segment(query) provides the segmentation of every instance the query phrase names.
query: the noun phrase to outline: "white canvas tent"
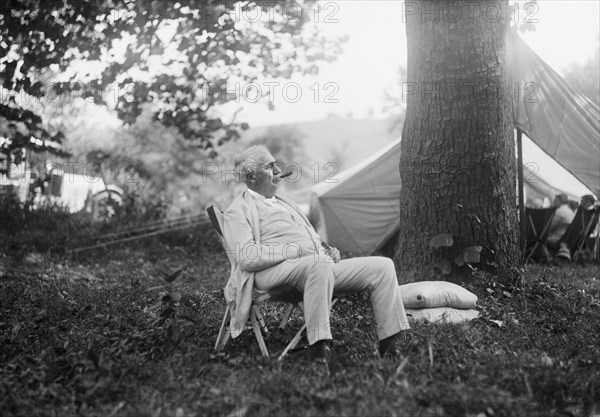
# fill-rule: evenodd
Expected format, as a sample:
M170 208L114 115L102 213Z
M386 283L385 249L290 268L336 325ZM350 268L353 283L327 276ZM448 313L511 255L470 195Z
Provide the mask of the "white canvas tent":
M522 143L523 149L523 161L525 192L525 200L526 206L535 207L537 204L535 200L544 200L546 197L551 203L557 194L565 194L572 200L578 202L583 195L588 194L594 194L594 192L553 158L547 154L537 145L524 134Z
M336 176L328 183L320 183L312 188L309 216L322 238L344 251L358 255L370 254L379 248L398 231L400 220L399 202L401 182L398 166L400 158L400 138L360 163ZM523 136L524 181L528 204L533 204L534 199L542 199L546 196L550 202L556 194L564 193L577 202L582 195L593 193L586 186L531 141L528 137Z
M536 199L552 201L556 194L564 193L577 202L583 194L598 194L600 187L600 112L597 106L584 97L576 93L517 36L513 34L511 41L515 80L524 85L535 81L539 89L535 100L522 100L515 107L514 122L516 128L523 132L522 141L525 197L530 204ZM350 169L339 174L334 181L318 184L312 188L309 216L323 238L344 251L359 255L370 254L379 248L400 229L399 200L401 185L398 166L400 158L400 139Z

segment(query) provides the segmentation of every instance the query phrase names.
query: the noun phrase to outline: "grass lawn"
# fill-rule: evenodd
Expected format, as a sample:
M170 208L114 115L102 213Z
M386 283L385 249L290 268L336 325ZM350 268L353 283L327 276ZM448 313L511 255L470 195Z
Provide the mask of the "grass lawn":
M563 267L532 267L524 271L522 282L517 288L495 284L492 277L480 274L469 289L478 295L481 318L464 325L416 325L402 337L403 358L397 361L377 359L374 321L366 294L358 294L338 302L332 324L335 338L329 376L314 371L302 350L280 362L262 357L250 331L228 344L223 354L215 355L212 349L225 308L222 287L230 269L223 251L210 245L183 243L178 238L162 238L82 255L77 257L29 255L18 261L5 257L0 260L0 416L325 416L352 415L361 416L590 416L600 412L600 307L600 275L598 265ZM162 289L151 289L164 283L160 271L180 268L185 268L177 281L182 298L176 313L181 332L178 339L160 322ZM267 320L273 330L265 342L273 353L280 352L301 323L296 316L285 331L274 330L279 307L267 311Z

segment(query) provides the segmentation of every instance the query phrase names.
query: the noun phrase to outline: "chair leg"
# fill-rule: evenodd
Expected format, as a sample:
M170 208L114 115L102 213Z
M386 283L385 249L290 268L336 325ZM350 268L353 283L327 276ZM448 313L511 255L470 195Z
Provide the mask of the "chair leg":
M584 250L585 244L585 239L581 239L581 241L578 241L573 251L572 260L573 263L577 262L578 258L583 256L582 251Z
M295 307L295 305L291 303L286 307L286 311L282 317L279 328L283 330L286 327L290 317Z
M230 309L228 306L226 310L222 322L216 342L214 348L215 352L220 352L224 347L228 339L230 334L230 330L228 325L230 318Z
M281 361L288 353L288 352L296 347L300 340L302 335L302 332L306 330L307 326L305 322L303 325L283 351L278 358L278 361ZM331 310L335 305L339 299L338 297L334 297L331 304ZM293 304L292 307L293 309Z
M593 259L593 254L586 245L584 245L579 248L576 249L573 256L573 262L576 262L580 257L584 258L583 257L584 254L590 258L588 259Z
M265 343L263 337L259 323L257 319L256 313L253 308L250 313L251 323L260 349L263 356L270 357Z
M525 264L527 264L531 259L537 249L537 247L541 244L538 242L537 241L530 251L525 261Z
M307 326L305 322L297 333L296 333L294 337L279 356L278 361L281 361L287 354L290 350L296 347L300 340L302 336L302 332L307 328Z
M263 316L258 307L259 306L253 305L252 308L253 309L255 313L259 323L265 333L269 333L269 331L265 323Z
M219 351L223 350L230 337L231 333L231 331L229 327L227 327L225 334L223 338L222 343L219 349Z

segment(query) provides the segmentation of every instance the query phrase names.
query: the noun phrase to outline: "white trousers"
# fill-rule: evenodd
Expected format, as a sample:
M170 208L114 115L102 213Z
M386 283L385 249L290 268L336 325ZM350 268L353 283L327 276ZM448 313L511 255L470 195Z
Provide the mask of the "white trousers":
M307 326L307 334L309 345L318 341L332 339L330 327L330 308L333 294L351 293L369 290L377 325L377 332L379 340L389 337L409 327L398 284L394 265L391 259L383 257L361 257L342 260L335 264L329 257L322 255L318 256L309 256L287 260L270 268L256 272L254 284L257 289L264 291L283 285L292 285L303 293L304 313Z

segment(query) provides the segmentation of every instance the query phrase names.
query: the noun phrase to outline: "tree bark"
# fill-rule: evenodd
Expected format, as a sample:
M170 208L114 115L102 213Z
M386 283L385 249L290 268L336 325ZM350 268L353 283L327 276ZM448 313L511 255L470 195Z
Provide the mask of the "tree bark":
M402 90L408 103L401 145L400 172L402 183L400 198L400 233L395 257L401 280L438 278L445 262L453 268L444 278L468 276L468 265L458 266L454 259L467 247L482 246L482 264L495 265L505 270L518 265L520 259L516 200L515 153L508 71L505 64L506 35L509 21L508 1L451 3L424 1L404 3L408 46L408 75ZM434 249L429 244L431 239L442 232L453 236L453 246Z

